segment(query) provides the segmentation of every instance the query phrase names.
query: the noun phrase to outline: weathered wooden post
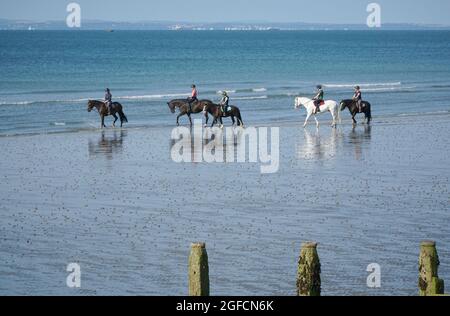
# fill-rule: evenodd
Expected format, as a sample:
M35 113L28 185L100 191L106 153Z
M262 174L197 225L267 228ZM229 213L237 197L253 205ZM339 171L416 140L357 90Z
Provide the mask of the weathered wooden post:
M297 283L297 296L320 296L321 292L321 280L320 276L321 268L320 262L317 251L317 242L305 242L307 243L302 243L299 261L298 260Z
M209 281L209 275L208 258L205 246L205 243L191 243L191 249L189 259L189 296L209 296L210 292Z
M419 289L419 294L422 296L428 296L433 295L444 294L444 281L438 278L438 273L439 259L438 254L436 248L436 243L433 241L423 241L420 248L419 265L419 279L418 283Z

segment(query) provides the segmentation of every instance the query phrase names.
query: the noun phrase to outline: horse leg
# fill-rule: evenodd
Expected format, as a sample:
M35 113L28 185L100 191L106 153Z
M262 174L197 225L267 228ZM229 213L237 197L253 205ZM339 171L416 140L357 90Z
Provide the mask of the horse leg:
M189 120L191 128L192 127L192 123L191 114L189 113L187 113Z
M336 116L334 112L332 111L330 111L332 116L332 122L331 127L335 127L336 125Z
M356 125L357 123L357 121L355 119L356 113L353 113L352 116L353 125Z
M314 113L314 118L316 122L316 128L319 128L319 121L318 121L316 116Z
M179 123L179 118L185 114L186 113L180 113L177 117L176 122L177 126L181 125Z
M112 124L114 128L115 126L115 124L118 119L117 115L115 113L113 114L112 114L114 118L113 124Z
M305 118L305 122L303 126L305 128L310 117L312 113L308 112L307 115L306 120Z
M205 111L205 115L204 115L206 119L204 126L206 127L208 123L209 117L208 113Z
M222 116L219 117L220 123L220 128L223 128L223 123Z
M104 123L104 120L105 116L103 115L101 115L101 128L102 128L106 127Z

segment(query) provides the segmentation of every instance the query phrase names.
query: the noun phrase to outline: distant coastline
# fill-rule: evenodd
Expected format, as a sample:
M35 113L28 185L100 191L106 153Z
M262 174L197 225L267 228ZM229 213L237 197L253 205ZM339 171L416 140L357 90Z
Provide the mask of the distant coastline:
M296 22L288 23L255 22L203 23L195 23L178 21L153 21L131 22L122 22L91 20L82 21L82 30L171 30L175 31L182 30L209 31L284 31L311 30L321 30L325 31L342 30L375 30L364 24L320 24ZM0 30L71 30L66 26L65 21L41 21L0 19ZM386 23L376 30L450 30L450 25L407 24L401 23Z

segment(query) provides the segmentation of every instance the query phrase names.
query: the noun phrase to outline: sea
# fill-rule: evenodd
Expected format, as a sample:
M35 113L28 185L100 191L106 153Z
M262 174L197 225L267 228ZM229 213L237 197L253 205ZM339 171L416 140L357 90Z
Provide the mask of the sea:
M95 112L86 112L88 99L103 99L105 88L110 87L114 100L122 104L129 121L128 127L145 126L173 126L176 118L170 113L167 104L170 99L188 97L191 84L197 84L200 99L220 100L220 91L228 91L233 105L240 107L245 124L261 124L297 120L299 115L292 111L295 96L314 96L315 85L322 84L325 90L325 98L338 101L352 97L354 85L361 85L364 99L372 104L374 117L385 117L437 113L448 114L450 110L450 31L178 31L0 31L0 135L61 132L98 128L100 122Z

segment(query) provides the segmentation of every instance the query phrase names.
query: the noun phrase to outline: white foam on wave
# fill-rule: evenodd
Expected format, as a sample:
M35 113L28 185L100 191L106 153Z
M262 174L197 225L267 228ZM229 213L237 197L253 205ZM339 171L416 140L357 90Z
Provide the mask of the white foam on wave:
M412 90L416 88L415 86L412 86L408 87L390 87L372 88L365 88L361 87L363 92L382 92L393 91L397 91Z
M53 125L58 126L64 126L67 124L63 122L54 122Z
M269 97L266 95L262 96L257 96L241 97L234 97L233 100L245 100L262 99L266 99Z
M221 94L225 91L227 93L236 93L236 90L220 90L216 91L217 94Z
M0 102L0 105L26 105L31 104L36 102L30 101L20 101L18 102Z
M82 99L76 99L56 100L44 100L26 101L10 102L8 101L0 102L0 105L27 105L45 103L61 103L80 102L85 102L91 99L87 98L84 98Z
M114 99L136 100L153 99L159 99L173 97L187 97L190 95L188 94L155 94L153 95L146 95L126 96L122 96L114 97Z
M251 90L254 92L264 92L268 90L265 88L255 88Z

